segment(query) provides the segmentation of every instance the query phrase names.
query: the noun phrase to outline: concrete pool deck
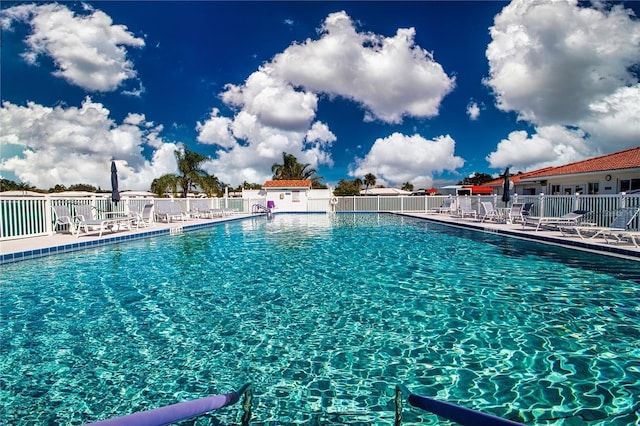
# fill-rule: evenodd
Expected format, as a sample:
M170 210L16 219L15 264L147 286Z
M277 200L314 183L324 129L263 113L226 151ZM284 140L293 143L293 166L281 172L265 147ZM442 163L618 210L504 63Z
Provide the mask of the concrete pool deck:
M210 227L216 224L259 216L248 214L236 214L234 215L210 219L202 218L193 218L182 221L164 222L155 222L150 226L104 233L101 237L98 233L82 234L78 237L69 233L56 233L50 236L41 236L11 240L0 242L0 265L30 259L106 245L152 237L184 233Z
M640 261L640 248L635 247L631 242L625 241L615 243L611 240L609 244L604 238L583 239L576 235L572 236L564 235L558 230L550 228L542 228L537 231L531 226L523 227L521 223L512 224L493 222L487 222L481 223L478 219L454 217L448 214L428 213L399 213L404 216L420 218L443 224L477 231L502 235L514 238L518 238L571 249L584 251L637 261Z
M210 227L220 223L244 219L264 215L236 214L232 216L210 219L191 219L169 223L157 222L149 227L106 233L100 237L96 234L81 235L77 237L68 233L59 233L49 236L43 236L4 241L0 243L0 264L4 264L56 254L145 238L188 232ZM481 223L477 220L452 216L445 214L417 213L408 213L392 212L398 215L423 219L442 224L483 232L530 240L552 245L633 260L640 261L640 249L628 242L608 243L603 238L589 239L582 239L576 236L563 236L559 231L546 229L537 231L531 227L523 228L521 224L511 224L488 222Z

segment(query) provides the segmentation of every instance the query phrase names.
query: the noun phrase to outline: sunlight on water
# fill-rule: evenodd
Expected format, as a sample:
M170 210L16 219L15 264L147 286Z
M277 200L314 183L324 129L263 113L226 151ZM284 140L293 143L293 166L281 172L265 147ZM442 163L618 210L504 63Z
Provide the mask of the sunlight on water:
M414 392L530 424L579 425L627 425L640 423L640 264L581 253L389 215L333 215L276 215L272 221L260 218L223 224L205 231L145 240L3 266L1 277L0 420L5 425L80 424L239 388L244 382L252 382L254 391L252 424L394 424L394 385L405 384ZM241 406L235 405L199 419L196 424L237 424ZM405 405L403 424L442 424L437 417Z

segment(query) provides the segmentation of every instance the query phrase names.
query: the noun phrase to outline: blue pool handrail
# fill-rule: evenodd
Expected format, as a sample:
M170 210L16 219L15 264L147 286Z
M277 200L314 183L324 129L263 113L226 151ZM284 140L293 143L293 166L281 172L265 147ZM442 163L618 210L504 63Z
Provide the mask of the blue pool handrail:
M165 425L181 421L201 415L211 411L235 404L243 394L247 393L245 400L250 399L251 391L247 392L250 387L250 383L247 383L236 392L214 395L194 400L174 404L150 410L96 422L88 424L94 426L158 426ZM246 410L246 400L243 409Z
M430 412L462 425L487 426L522 426L522 424L457 405L451 403L440 401L430 398L413 394L404 385L397 385L395 402L396 404L396 425L400 425L402 417L402 396L406 397L410 405Z

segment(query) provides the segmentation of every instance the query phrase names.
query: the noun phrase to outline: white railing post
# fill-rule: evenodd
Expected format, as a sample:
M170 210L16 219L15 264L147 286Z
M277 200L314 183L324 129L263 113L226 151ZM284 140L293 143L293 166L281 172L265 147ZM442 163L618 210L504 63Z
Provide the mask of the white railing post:
M545 215L545 195L544 193L540 193L540 210L538 215L542 217L546 216Z
M45 227L46 233L50 236L54 234L54 230L52 212L52 204L50 196L46 196L44 205Z

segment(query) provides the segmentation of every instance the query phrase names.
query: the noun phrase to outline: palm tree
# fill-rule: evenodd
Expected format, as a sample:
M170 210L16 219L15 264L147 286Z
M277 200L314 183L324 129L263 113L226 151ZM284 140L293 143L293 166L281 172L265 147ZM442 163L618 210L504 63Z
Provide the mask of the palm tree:
M171 190L175 197L177 193L177 177L173 174L166 174L158 178L154 179L151 184L151 191L155 193L159 197L164 197L164 194L169 190Z
M215 196L220 197L223 193L222 187L225 186L221 184L218 178L213 175L208 175L208 174L201 177L200 180L199 185L201 188L209 198Z
M297 159L294 155L283 152L283 164L274 163L272 166L273 180L311 180L313 189L324 186L320 182L323 178L319 176L316 176L317 170L313 168L310 168L310 164L306 164L299 163Z
M414 187L410 182L405 182L402 187L403 190L408 191L413 191Z
M366 186L365 191L368 190L369 186L374 186L376 183L376 176L371 173L369 173L364 176L364 183Z
M182 191L182 198L186 198L191 187L195 184L204 189L208 186L209 182L205 182L205 177L209 175L201 168L202 163L210 159L208 156L189 150L185 145L182 150L177 150L174 152L179 170L181 174L178 178Z

